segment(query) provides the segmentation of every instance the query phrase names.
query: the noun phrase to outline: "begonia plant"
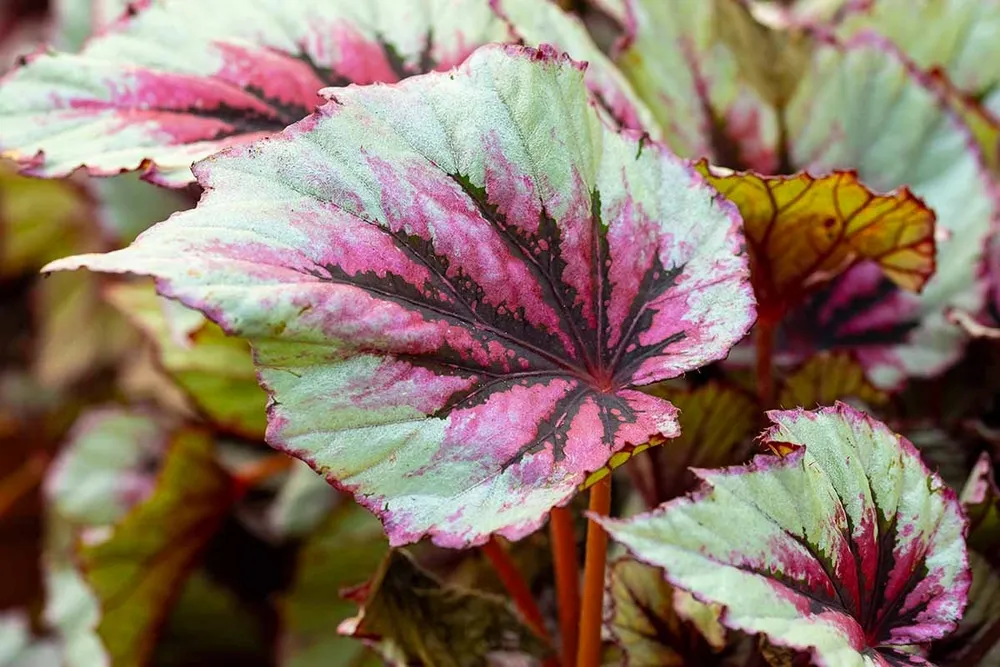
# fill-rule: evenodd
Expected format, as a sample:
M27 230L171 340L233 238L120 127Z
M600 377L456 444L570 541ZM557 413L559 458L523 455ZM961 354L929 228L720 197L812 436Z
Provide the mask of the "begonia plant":
M0 341L0 560L11 575L0 584L0 666L143 667L147 665L677 667L891 666L989 667L1000 653L1000 0L225 0L54 0L0 8L0 83Z

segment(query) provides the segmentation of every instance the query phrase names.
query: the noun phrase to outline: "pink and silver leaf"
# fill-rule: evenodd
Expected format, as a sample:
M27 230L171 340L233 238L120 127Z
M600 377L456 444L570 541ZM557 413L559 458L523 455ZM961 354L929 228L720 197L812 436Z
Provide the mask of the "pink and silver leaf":
M810 653L814 663L823 667L930 664L911 648L946 636L954 630L966 605L971 578L965 541L966 522L955 493L924 465L912 444L872 418L844 404L812 411L772 411L767 414L775 425L763 434L763 442L792 450L787 456L760 455L746 466L694 471L703 483L698 491L635 518L603 521L612 536L644 562L663 568L669 581L704 602L725 605L721 622L731 629L764 634L774 644Z
M272 445L302 459L381 517L393 545L430 535L440 545L459 547L482 543L494 532L515 540L536 529L553 506L568 502L588 473L602 467L616 450L679 432L672 404L635 388L678 375L724 356L754 321L754 306L738 213L689 166L657 143L609 128L589 101L582 65L552 50L497 45L482 48L455 71L412 78L394 86L354 86L335 91L323 110L270 139L230 149L195 166L206 193L196 210L175 215L120 252L63 259L47 270L88 269L155 275L161 292L203 312L231 333L251 339L261 382L271 394L267 438Z
M267 136L309 115L322 101L317 92L324 87L398 81L414 74L456 66L478 46L504 37L506 31L484 0L434 0L404 4L391 0L265 0L203 3L197 0L139 0L129 13L87 43L79 54L40 51L0 82L0 152L23 163L28 173L48 177L65 176L82 165L92 174L107 175L142 168L148 180L171 187L182 187L193 181L190 164L228 146Z

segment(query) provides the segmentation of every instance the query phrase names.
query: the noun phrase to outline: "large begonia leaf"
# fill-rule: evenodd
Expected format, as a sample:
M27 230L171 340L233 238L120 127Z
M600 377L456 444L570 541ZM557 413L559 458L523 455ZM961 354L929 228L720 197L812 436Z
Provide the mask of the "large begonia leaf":
M684 667L696 665L702 667L742 666L748 664L748 657L755 649L752 639L737 633L728 633L718 620L723 610L719 605L703 605L686 592L675 588L665 579L661 570L630 558L621 558L611 565L608 586L611 610L607 626L614 641L621 649L624 657L623 664L629 667Z
M696 471L703 483L699 491L629 520L603 520L608 531L643 561L665 569L667 580L705 602L726 605L721 621L729 628L766 635L773 644L810 653L815 664L827 666L927 664L904 648L943 637L955 628L965 606L970 579L964 536L965 522L956 495L923 464L915 447L880 423L843 404L810 412L801 410L768 412L775 426L764 434L765 444L792 445L794 450L785 457L760 455L749 466Z
M266 424L266 396L257 383L249 347L245 341L226 336L220 328L197 312L182 307L157 295L149 283L119 283L106 290L107 299L123 313L147 336L154 341L162 367L179 385L212 422L225 430L253 438L263 437Z
M519 653L528 657L542 657L552 651L521 620L503 598L446 585L422 569L404 552L394 549L384 559L371 581L353 591L351 597L361 604L358 614L340 624L340 633L374 644L381 653L401 665L422 664L444 667L472 667L490 663L490 658L499 653Z
M632 89L628 81L594 42L581 19L563 10L551 0L489 0L496 13L508 23L513 38L532 47L543 43L550 44L574 58L588 62L585 78L595 97L616 123L625 128L647 131L653 139L660 139L661 131L650 111Z
M651 393L670 402L678 408L681 433L666 446L651 449L634 462L637 486L650 507L683 494L694 486L696 479L689 471L689 467L717 467L742 462L750 454L750 439L754 431L758 417L757 407L752 397L737 389L713 381L695 389L685 389L656 386L650 389Z
M155 645L155 640L183 582L197 563L198 558L237 497L231 477L215 462L211 439L204 433L183 429L172 435L155 488L150 495L130 511L105 540L83 544L78 555L85 581L100 603L101 616L97 630L113 664L142 664Z
M888 401L888 395L871 384L864 375L864 369L854 357L845 352L831 353L824 352L814 356L789 374L784 380L779 392L778 405L784 408L804 407L809 409L832 404L837 400L859 399L867 405L876 406Z
M160 291L204 312L228 331L251 339L262 383L271 393L268 442L304 460L382 517L392 544L407 543L429 533L441 545L481 544L493 531L515 539L535 529L552 506L568 501L584 478L624 447L678 434L672 405L633 388L675 376L725 355L753 321L754 309L737 213L688 166L654 143L608 129L588 102L582 66L547 49L485 47L453 73L427 75L392 86L351 87L327 92L335 102L268 142L230 150L196 167L206 194L196 211L179 214L147 232L125 251L63 259L48 270L81 268L157 276Z
M887 277L899 286L917 292L934 272L934 213L906 189L883 195L871 192L850 172L836 172L817 178L805 173L789 176L762 176L751 172L735 173L713 168L703 161L697 167L721 193L737 205L743 218L751 263L751 281L754 287L761 316L777 322L789 308L798 304L811 287L831 279L857 262L866 259L877 263Z
M306 541L298 556L296 575L289 591L281 602L282 630L278 651L281 667L309 667L320 664L332 667L359 667L372 652L356 639L336 634L337 625L356 612L356 604L339 598L341 590L363 583L382 564L386 551L386 541L379 522L369 513L353 502L344 502L331 513Z
M940 90L884 41L864 34L843 45L825 42L818 46L810 65L785 113L791 164L818 175L837 169L854 169L863 183L883 193L906 186L935 212L937 226L943 233L937 244L936 271L917 298L901 292L870 263L860 264L836 278L820 297L812 298L813 328L817 328L815 344L821 348L851 348L863 363L870 378L881 388L896 388L908 376L932 376L956 361L962 351L963 332L945 319L949 307L977 313L983 305L984 289L978 274L985 238L998 209L996 190L979 159L968 130L948 108Z
M177 187L192 182L191 163L224 147L268 135L307 116L321 100L315 93L325 86L390 82L433 69L446 69L460 63L477 45L503 38L505 31L484 0L433 0L414 4L383 0L358 3L351 0L265 0L261 2L205 3L195 0L147 0L132 6L137 10L88 43L79 54L40 52L0 82L0 121L4 129L0 148L24 162L30 174L61 177L83 164L94 174L109 175L143 166L156 183Z

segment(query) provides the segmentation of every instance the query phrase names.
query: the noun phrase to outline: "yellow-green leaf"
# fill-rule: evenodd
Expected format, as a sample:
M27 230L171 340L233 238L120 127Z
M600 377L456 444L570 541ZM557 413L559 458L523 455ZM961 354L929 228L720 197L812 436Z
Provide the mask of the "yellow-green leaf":
M882 404L888 399L887 394L874 386L865 376L863 367L847 352L822 352L813 356L786 377L779 395L779 407L786 408L803 407L808 409L832 404L838 400L859 399L865 403L874 406Z
M860 260L867 259L877 262L887 277L904 289L919 291L935 270L934 213L905 187L888 194L876 194L861 183L855 172L839 171L817 179L804 171L792 176L764 176L751 172L735 172L712 167L702 160L697 168L723 195L735 203L743 216L751 263L751 278L758 301L760 315L776 321L790 307L799 303L811 288L835 277Z
M155 345L163 368L212 422L223 428L245 436L262 438L266 425L266 393L258 386L249 346L245 340L229 337L215 324L204 318L201 314L158 296L151 284L143 282L113 284L106 292L106 298L132 321Z

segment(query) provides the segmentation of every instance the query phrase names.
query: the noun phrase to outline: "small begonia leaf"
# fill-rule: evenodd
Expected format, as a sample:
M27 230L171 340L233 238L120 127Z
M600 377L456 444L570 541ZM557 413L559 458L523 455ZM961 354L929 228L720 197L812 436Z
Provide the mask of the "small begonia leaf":
M100 603L100 619L97 629L113 665L143 664L150 655L163 623L181 587L236 498L236 490L231 478L214 459L211 439L204 433L181 429L171 436L155 487L148 497L134 507L103 541L83 544L78 555L84 579Z
M419 567L407 553L393 549L384 559L371 581L356 590L354 596L362 606L357 615L344 621L339 628L342 634L367 641L402 664L421 664L445 667L472 667L487 664L492 653L515 651L528 656L541 657L551 653L551 649L526 626L503 598L446 585Z
M692 490L696 480L689 467L717 467L744 462L751 452L751 438L760 415L752 397L735 388L716 382L711 382L694 389L673 388L657 385L646 390L653 394L668 401L678 409L681 433L664 447L651 449L634 462L637 486L651 507Z
M195 168L206 193L196 210L175 215L120 252L62 259L47 270L87 269L156 276L160 292L202 311L228 332L251 339L261 382L272 395L267 441L312 465L381 517L394 546L430 535L442 546L480 544L495 531L514 540L536 529L553 506L568 501L585 478L625 447L678 435L674 409L668 402L635 390L723 357L754 321L754 306L738 213L687 164L645 138L608 129L590 104L581 65L547 48L485 46L453 72L412 78L393 86L355 86L329 92L334 101L317 114L262 143L232 148Z
M336 626L356 612L356 604L340 598L340 591L365 582L382 562L387 550L387 543L379 522L368 512L353 502L345 501L307 538L298 556L294 581L281 602L282 634L279 640L278 656L281 667L310 667L321 664L330 667L360 667L366 655L374 655L362 642L336 634ZM427 618L432 624L437 619Z
M1000 565L1000 489L997 484L991 459L988 453L982 453L977 461L960 495L961 500L969 520L969 529L968 542L970 547L989 557L995 558Z
M669 581L704 602L726 605L720 622L732 629L764 634L773 644L809 653L815 664L825 667L927 664L908 655L906 647L936 640L954 630L966 604L970 578L964 535L965 521L955 493L923 464L915 447L882 424L844 404L815 411L772 411L767 414L775 424L764 436L764 443L789 446L793 451L783 457L760 455L748 466L695 471L704 484L695 494L667 503L652 512L624 520L601 520L612 536L644 562L663 568Z
M627 557L618 560L610 566L608 590L611 611L607 626L613 640L623 652L623 664L629 667L686 667L692 665L703 667L735 667L748 664L748 654L755 649L753 640L737 633L728 633L718 620L723 610L720 605L706 605L695 600L689 593L674 588L664 577L660 569Z
M803 78L785 112L791 165L817 175L840 169L854 169L863 183L877 191L887 192L906 186L935 213L938 231L935 272L918 297L903 293L879 273L873 263L859 264L834 279L821 298L812 298L814 326L822 320L817 347L854 350L871 380L880 388L897 389L907 377L937 375L960 357L965 335L945 318L950 307L979 313L985 297L980 271L985 239L1000 208L996 187L982 163L970 133L950 109L940 89L885 40L865 34L845 44L823 42L815 51L809 71ZM907 128L887 133L886 127ZM814 317L826 310L828 317Z
M152 285L143 282L113 284L105 292L105 297L148 337L155 345L161 366L178 384L211 422L224 430L250 438L263 438L266 426L266 395L258 385L249 347L245 341L226 336L220 328L196 311L192 311L157 295ZM195 321L183 324L175 322L178 318L191 318Z
M812 357L788 375L783 381L779 394L778 405L783 408L803 407L809 409L832 404L837 400L858 399L871 406L881 405L888 400L887 394L874 386L865 378L863 366L847 352L828 353L822 352Z
M751 263L751 280L757 297L759 312L775 321L800 302L809 289L833 278L857 262L866 259L877 263L888 278L905 289L918 292L934 271L934 213L905 188L883 195L871 192L852 172L836 172L817 178L803 172L790 176L764 176L750 172L733 172L713 168L702 160L697 168L721 193L737 205L743 218Z
M3 132L0 149L24 163L28 173L49 177L66 175L84 164L95 175L110 175L143 167L149 180L171 187L181 187L194 180L190 164L227 146L272 134L308 115L322 101L316 93L325 86L394 81L433 69L446 69L460 63L476 46L503 38L505 29L484 0L435 0L400 3L395 0L276 0L206 4L198 0L143 0L132 5L135 10L88 43L79 54L41 52L31 57L25 66L13 70L0 84L0 122Z
M168 434L162 423L152 414L109 407L87 411L77 419L60 454L49 468L45 482L45 490L51 507L63 518L74 524L89 526L113 524L121 520L135 504L147 498L155 486L155 478L168 444Z

